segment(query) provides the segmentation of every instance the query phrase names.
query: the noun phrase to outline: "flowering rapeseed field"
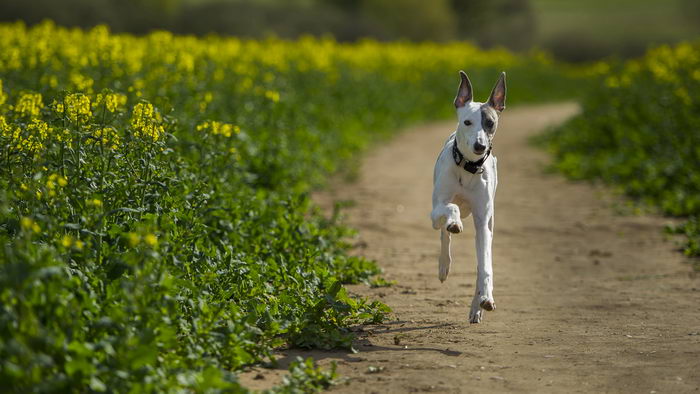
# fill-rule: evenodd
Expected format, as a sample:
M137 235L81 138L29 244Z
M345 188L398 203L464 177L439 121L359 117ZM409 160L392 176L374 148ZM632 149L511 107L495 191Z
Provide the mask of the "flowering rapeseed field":
M352 346L349 325L381 320L389 310L383 304L349 296L341 284L370 280L379 271L373 262L346 254L348 230L310 205L307 193L333 171L352 169L356 152L403 124L450 114L457 69L467 69L480 94L486 95L498 70L510 71L509 102L559 98L554 86L578 86L580 80L566 75L544 55L517 56L502 50L482 51L468 44L338 43L330 39L252 41L217 37L178 37L163 31L140 37L113 34L103 25L88 31L60 28L48 22L29 28L21 24L0 25L0 307L0 382L12 391L93 391L240 390L235 373L244 366L270 358L272 349L283 345L327 348ZM317 388L328 384L333 374L318 371L308 362L293 366L287 388Z

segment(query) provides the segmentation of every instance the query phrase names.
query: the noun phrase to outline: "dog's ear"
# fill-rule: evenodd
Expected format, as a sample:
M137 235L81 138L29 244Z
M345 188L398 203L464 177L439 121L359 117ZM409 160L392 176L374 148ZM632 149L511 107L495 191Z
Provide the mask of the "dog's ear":
M500 112L505 109L506 93L506 76L505 72L502 72L488 100L488 104L495 109Z
M459 72L461 80L457 95L454 100L454 104L456 108L464 107L467 103L472 101L472 86L470 81L467 75L463 70Z

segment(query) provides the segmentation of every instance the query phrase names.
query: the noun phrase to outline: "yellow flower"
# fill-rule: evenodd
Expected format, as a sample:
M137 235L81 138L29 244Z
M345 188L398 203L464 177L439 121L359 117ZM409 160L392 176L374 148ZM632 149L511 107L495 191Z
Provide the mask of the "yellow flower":
M31 228L34 222L31 218L26 217L22 217L20 221L20 222L22 229L26 230Z
M73 136L69 129L64 129L54 134L56 138L59 142L67 142L69 145L72 141Z
M9 124L8 124L5 116L1 115L0 116L0 135L7 137L11 135L13 127Z
M7 96L4 92L2 86L2 81L0 78L0 106L2 106L5 102L7 98Z
M53 190L59 187L63 187L67 185L67 179L60 175L53 172L48 178L45 184L49 191L49 196L55 196L57 193Z
M140 237L138 234L131 232L130 231L127 235L127 239L130 246L133 247L137 246L140 242Z
M96 198L92 199L87 200L87 205L92 206L98 207L102 207L103 204L101 200Z
M121 138L115 128L109 127L104 128L95 130L93 135L95 139L96 143L99 143L113 150L117 150L121 142Z
M49 127L47 123L37 118L33 118L29 124L23 123L19 125L13 124L9 124L5 116L0 116L0 135L10 139L10 147L18 151L23 152L35 153L44 148L44 143L53 129ZM28 109L29 103L24 106L26 114L33 111Z
M84 246L84 242L78 239L79 240L75 240L74 245L74 247L78 250L82 250Z
M63 115L65 109L63 103L58 102L55 100L54 100L51 105L55 113Z
M135 136L155 142L164 134L164 127L160 124L161 120L160 115L156 112L152 104L148 103L138 103L133 109L131 120L131 126Z
M144 241L147 245L151 247L155 247L157 244L157 238L154 234L150 233L144 236Z
M79 121L85 123L92 115L90 101L89 97L83 94L70 94L65 97L65 104L67 111L68 119L75 123Z
M209 104L212 102L213 98L213 93L209 92L205 92L199 103L199 108L200 112L204 113L206 110Z
M94 109L100 106L104 103L106 110L113 113L125 105L127 101L127 97L123 94L113 93L109 93L105 94L98 94L94 103Z
M72 72L69 77L70 81L77 91L91 92L94 81L90 78L77 72Z
M39 93L23 92L19 97L14 107L14 111L21 116L26 116L35 118L39 116L40 112L43 107L43 103L41 94Z
M34 232L35 233L39 233L41 230L40 226L32 219L28 217L22 217L20 221L21 226L23 230L30 230Z
M275 91L274 91L269 90L265 91L265 96L273 102L275 103L279 102L280 98L280 96L279 92Z
M234 134L240 133L240 127L236 125L231 124L217 121L207 121L195 127L197 131L207 131L213 135L221 135L225 137L230 137Z
M73 238L71 235L67 234L66 234L62 237L61 241L61 245L66 248L68 248L72 246L73 244Z

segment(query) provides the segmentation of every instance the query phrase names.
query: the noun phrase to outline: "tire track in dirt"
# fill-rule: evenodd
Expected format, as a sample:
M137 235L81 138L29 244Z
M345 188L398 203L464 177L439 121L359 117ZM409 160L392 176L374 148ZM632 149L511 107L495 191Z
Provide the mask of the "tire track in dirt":
M465 233L453 237L453 265L449 279L442 285L437 278L440 233L432 229L429 220L433 167L437 153L453 128L454 121L412 128L367 155L356 183L339 184L316 198L325 207L335 200L353 200L357 203L346 211L349 224L359 230L357 253L379 261L387 279L398 281L394 287L370 289L365 286L350 286L350 291L384 301L393 309L395 320L362 329L355 346L359 353L290 350L281 353L280 369L298 356L316 358L322 366L334 361L347 382L331 389L340 393L461 392L700 392L700 284L673 243L663 238L662 229L669 220L656 216L622 216L612 212L617 200L603 189L582 183L573 183L542 171L548 155L528 145L528 137L573 115L578 109L573 103L511 108L503 113L493 149L499 160L499 188L497 192L494 249L494 293L498 310L486 313L483 324L469 325L468 314L476 273L472 218L465 220ZM243 382L259 389L278 383L282 371L256 369L242 376Z

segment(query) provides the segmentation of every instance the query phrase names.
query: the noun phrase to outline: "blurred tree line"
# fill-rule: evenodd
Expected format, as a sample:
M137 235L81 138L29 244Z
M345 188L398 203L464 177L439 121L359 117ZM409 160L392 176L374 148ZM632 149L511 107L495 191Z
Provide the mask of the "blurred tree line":
M23 20L31 25L48 18L61 25L87 27L106 22L115 32L145 33L154 29L166 29L177 33L201 35L211 33L257 38L274 35L285 38L295 38L302 34L331 34L341 41L352 41L366 36L384 40L407 39L417 41L427 40L438 41L468 39L485 46L503 45L516 50L530 48L535 30L535 20L529 0L281 0L0 0L0 20L7 21Z
M649 45L694 38L700 34L700 0L655 0L617 0L613 2L605 0L287 0L0 0L0 21L23 20L31 25L48 18L61 25L88 28L101 23L110 25L113 31L143 34L155 29L165 29L181 34L204 35L210 33L256 38L272 35L284 38L295 38L303 34L323 35L330 34L340 41L353 41L367 36L382 40L442 41L455 40L470 40L484 47L503 46L518 52L537 46L552 52L558 58L570 61L588 61L615 54L624 57L639 56ZM663 8L674 12L656 13Z

